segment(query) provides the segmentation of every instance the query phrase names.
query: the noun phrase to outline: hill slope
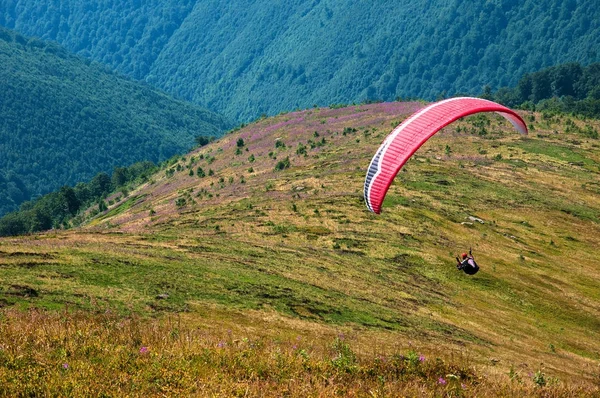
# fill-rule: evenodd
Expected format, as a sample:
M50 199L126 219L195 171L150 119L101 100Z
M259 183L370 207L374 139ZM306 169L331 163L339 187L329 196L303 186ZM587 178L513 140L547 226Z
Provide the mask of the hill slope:
M0 214L13 210L23 201L57 189L61 186L87 180L100 171L111 172L113 167L126 165L143 160L160 161L191 148L197 135L219 136L228 126L222 117L197 106L177 100L157 90L111 73L101 66L72 55L58 45L24 37L0 27L0 62L3 66L0 71L0 183Z
M594 0L564 1L486 1L462 2L457 0L353 2L300 0L277 4L264 0L243 0L234 4L222 0L200 1L92 2L62 1L60 7L39 7L35 0L0 4L0 24L33 35L58 41L73 51L105 63L137 79L144 79L170 92L241 121L290 109L374 99L392 100L399 96L434 99L441 93L480 93L484 84L493 87L514 86L523 74L561 63L577 61L583 64L600 61L597 44L600 40L600 8Z
M407 164L392 186L380 217L367 212L361 196L365 170L375 150L392 128L422 103L382 103L338 109L312 109L261 120L179 159L89 223L85 229L14 239L0 239L4 305L20 304L29 306L127 310L147 314L183 310L186 321L222 324L248 322L241 333L257 334L256 328L289 327L323 330L344 330L363 342L364 352L379 352L372 344L416 346L431 352L456 352L471 359L487 378L509 384L538 372L564 381L592 383L597 374L597 332L600 327L600 256L599 141L580 132L600 128L598 121L583 121L560 115L524 114L532 134L521 138L502 117L478 115L455 123L426 143ZM454 269L454 256L470 246L483 269L472 278Z

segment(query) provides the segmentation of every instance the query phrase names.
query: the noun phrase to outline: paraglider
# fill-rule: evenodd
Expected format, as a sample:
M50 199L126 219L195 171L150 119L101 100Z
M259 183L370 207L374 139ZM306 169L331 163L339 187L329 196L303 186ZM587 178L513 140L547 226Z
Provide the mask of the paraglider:
M508 120L522 134L527 134L527 126L521 117L513 110L489 100L469 97L458 97L436 102L424 108L411 116L393 130L384 141L377 151L372 160L367 171L364 187L364 196L366 204L369 210L378 214L381 212L381 207L386 194L393 180L403 166L408 160L427 140L444 127L460 118L473 114L483 112L494 112L498 113Z
M469 254L465 253L461 254L462 261L458 256L456 257L457 263L457 269L463 271L469 275L474 275L479 271L479 267L473 258L471 249L469 249Z

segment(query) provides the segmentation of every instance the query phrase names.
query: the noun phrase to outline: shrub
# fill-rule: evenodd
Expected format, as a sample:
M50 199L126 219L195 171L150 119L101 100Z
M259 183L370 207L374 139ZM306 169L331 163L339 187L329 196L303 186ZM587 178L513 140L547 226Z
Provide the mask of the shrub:
M540 370L539 370L534 374L533 379L533 381L536 385L540 387L544 387L547 383L546 377L544 373Z
M286 169L290 167L290 164L289 157L286 157L286 158L276 163L275 170L282 170Z
M213 141L214 139L214 137L204 136L196 136L195 139L196 144L201 147L206 145Z
M353 373L357 368L357 359L356 355L345 341L338 337L335 339L332 347L336 355L332 361L332 365L337 369L342 372L347 373Z
M586 125L584 131L583 129L583 134L587 137L594 139L598 139L599 137L598 131L591 126L590 125Z
M302 155L306 156L307 154L306 146L299 142L298 147L295 154Z

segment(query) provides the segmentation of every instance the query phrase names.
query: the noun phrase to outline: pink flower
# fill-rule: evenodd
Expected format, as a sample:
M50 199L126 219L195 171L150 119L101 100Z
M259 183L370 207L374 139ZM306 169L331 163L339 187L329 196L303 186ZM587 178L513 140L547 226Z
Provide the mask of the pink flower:
M438 384L443 385L445 385L447 383L445 379L442 377L441 376L438 380Z
M422 355L419 356L419 361L422 362L424 362L425 361L425 357Z
M148 348L146 346L142 346L139 351L141 355L142 354L146 354L148 352Z
M63 369L68 369L69 367L68 363L63 363L62 366Z

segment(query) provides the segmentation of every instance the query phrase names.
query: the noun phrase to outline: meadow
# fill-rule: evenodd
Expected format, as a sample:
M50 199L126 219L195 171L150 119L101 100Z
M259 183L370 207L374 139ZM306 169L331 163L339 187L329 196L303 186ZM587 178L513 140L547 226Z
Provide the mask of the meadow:
M164 395L243 396L599 396L600 379L598 332L600 325L599 191L600 141L586 132L600 129L599 121L560 114L522 113L530 128L529 136L520 136L503 118L493 115L469 117L445 129L423 146L407 164L390 189L381 215L368 214L362 198L363 175L374 151L393 127L424 104L416 102L371 104L298 111L260 120L235 130L219 140L169 162L145 184L106 199L110 208L76 229L0 239L0 392L3 396L68 395L141 396ZM472 278L455 270L455 255L470 248L483 269Z

